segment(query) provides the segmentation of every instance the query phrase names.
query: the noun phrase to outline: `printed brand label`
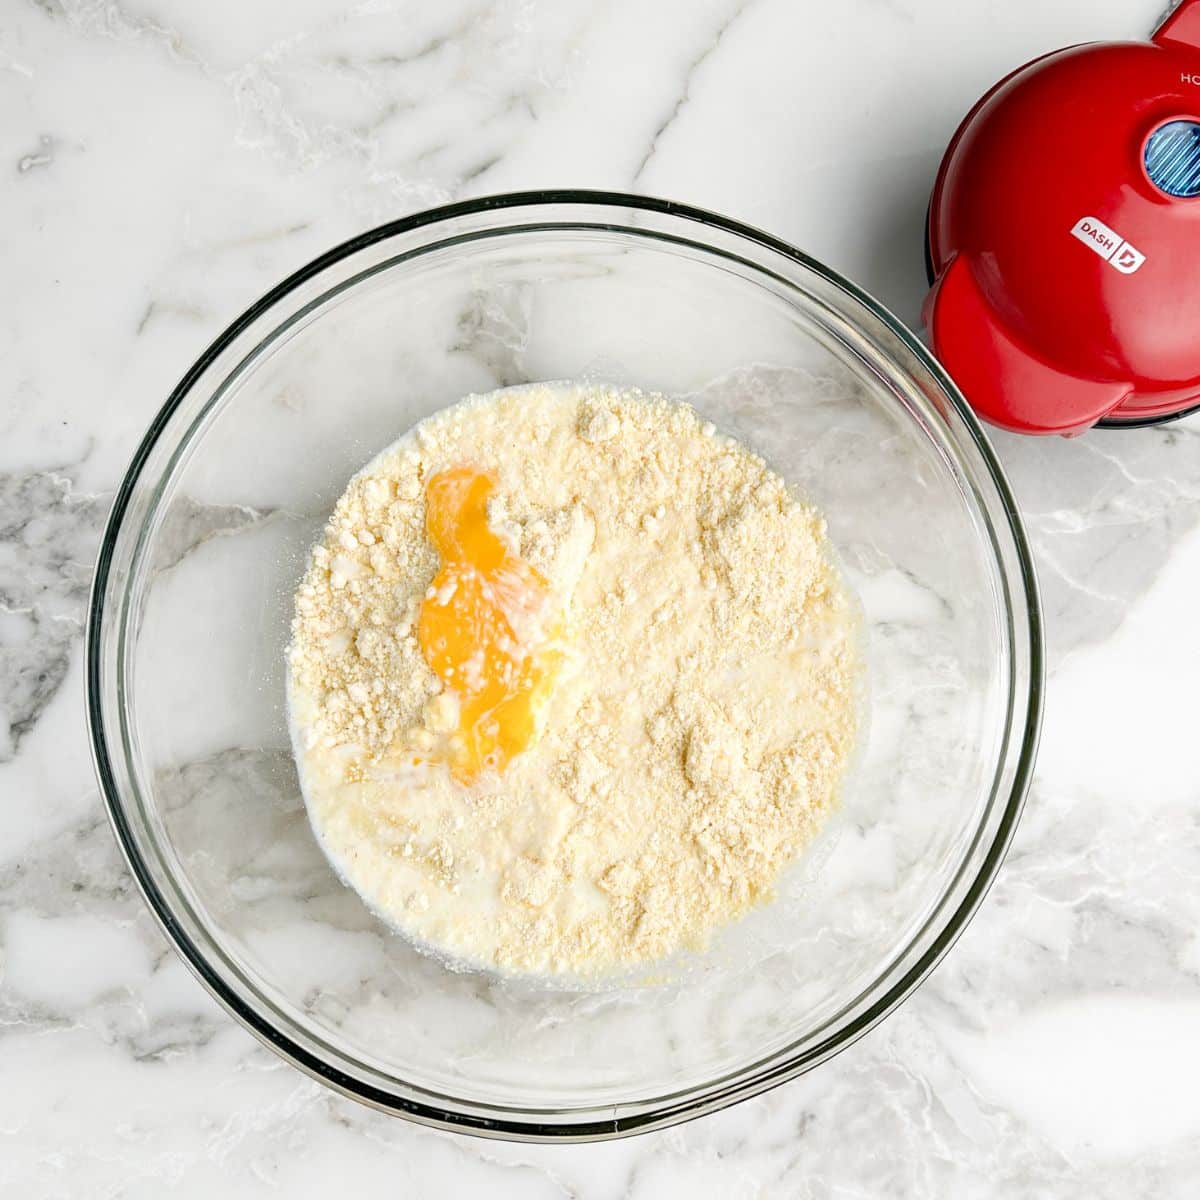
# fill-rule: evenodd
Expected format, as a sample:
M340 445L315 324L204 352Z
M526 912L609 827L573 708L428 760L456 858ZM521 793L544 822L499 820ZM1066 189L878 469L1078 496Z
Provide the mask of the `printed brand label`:
M1145 256L1137 250L1128 242L1124 242L1109 260L1110 264L1123 274L1131 274L1138 270L1145 260Z
M1145 260L1145 256L1110 227L1094 217L1086 216L1077 221L1071 231L1072 235L1089 247L1122 274L1131 274L1137 271Z

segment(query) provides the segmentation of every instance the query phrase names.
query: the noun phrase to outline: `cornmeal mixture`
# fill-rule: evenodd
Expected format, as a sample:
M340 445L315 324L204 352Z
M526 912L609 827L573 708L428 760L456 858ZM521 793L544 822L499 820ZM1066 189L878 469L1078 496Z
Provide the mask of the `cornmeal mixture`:
M853 607L828 556L824 523L757 457L679 403L633 391L539 384L468 399L426 421L363 468L340 498L297 594L289 659L289 700L297 759L311 821L333 865L374 910L410 937L462 961L511 971L592 975L659 959L682 947L701 947L711 932L770 896L775 879L808 841L832 804L856 734L859 676Z

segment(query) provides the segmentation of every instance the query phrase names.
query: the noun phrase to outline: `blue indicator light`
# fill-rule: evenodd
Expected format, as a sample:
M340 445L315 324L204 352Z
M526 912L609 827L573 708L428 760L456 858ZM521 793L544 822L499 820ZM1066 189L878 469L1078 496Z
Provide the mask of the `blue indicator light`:
M1162 191L1172 196L1188 198L1200 195L1200 123L1186 120L1176 120L1163 125L1150 136L1145 149L1145 166L1151 182Z

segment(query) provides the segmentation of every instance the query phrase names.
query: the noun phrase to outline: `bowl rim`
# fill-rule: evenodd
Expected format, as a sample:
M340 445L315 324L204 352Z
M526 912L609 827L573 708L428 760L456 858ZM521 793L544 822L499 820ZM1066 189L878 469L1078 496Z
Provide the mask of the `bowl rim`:
M157 924L190 971L230 1016L283 1059L341 1095L432 1128L506 1140L561 1143L609 1140L666 1127L714 1112L795 1078L847 1048L898 1007L928 976L955 943L988 892L1011 843L1032 778L1041 729L1045 667L1041 601L1031 552L1011 489L982 426L947 372L907 326L863 289L784 240L732 218L672 200L604 190L550 189L494 194L426 209L364 231L312 259L256 300L206 347L168 396L143 435L116 491L104 530L92 580L85 634L85 703L91 755L106 812L123 857ZM175 916L136 845L112 760L103 716L101 635L115 546L140 476L167 423L201 376L243 331L290 293L335 264L378 242L437 223L498 210L551 205L639 210L693 222L774 251L851 297L876 317L932 377L975 447L999 502L1015 556L1025 609L1010 601L1008 615L1014 630L1023 614L1027 621L1029 685L1022 712L1019 695L1012 697L1009 722L1023 721L1024 733L1012 765L1012 785L997 822L995 835L965 893L920 957L849 1024L806 1051L740 1078L655 1108L602 1120L557 1122L483 1117L397 1096L334 1068L245 1003L214 969Z

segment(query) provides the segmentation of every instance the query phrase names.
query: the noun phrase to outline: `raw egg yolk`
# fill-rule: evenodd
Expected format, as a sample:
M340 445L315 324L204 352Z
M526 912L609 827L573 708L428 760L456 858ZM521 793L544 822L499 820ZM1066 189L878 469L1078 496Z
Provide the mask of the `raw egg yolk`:
M496 484L490 475L471 467L455 467L434 475L427 484L427 535L443 560L419 613L418 640L427 664L459 701L458 729L450 740L449 766L456 780L470 784L485 768L502 772L514 756L526 749L538 734L540 713L551 692L562 656L554 647L558 629L547 624L550 589L541 573L510 550L488 525L487 504Z

